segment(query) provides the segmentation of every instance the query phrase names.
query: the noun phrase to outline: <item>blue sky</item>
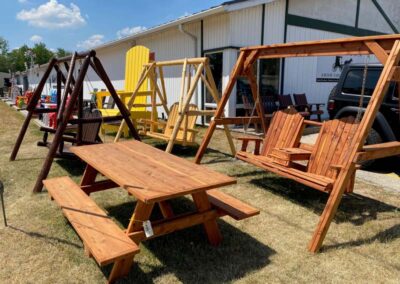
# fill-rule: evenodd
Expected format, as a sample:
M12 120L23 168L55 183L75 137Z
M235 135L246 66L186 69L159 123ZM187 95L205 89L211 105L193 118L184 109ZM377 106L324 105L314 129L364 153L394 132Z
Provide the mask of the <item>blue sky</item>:
M19 47L24 44L31 46L36 42L44 42L48 48L54 49L60 47L69 50L85 49L100 43L110 41L153 26L172 20L189 13L197 12L222 3L225 0L101 0L3 0L1 4L2 15L0 19L0 35L8 40L11 49Z

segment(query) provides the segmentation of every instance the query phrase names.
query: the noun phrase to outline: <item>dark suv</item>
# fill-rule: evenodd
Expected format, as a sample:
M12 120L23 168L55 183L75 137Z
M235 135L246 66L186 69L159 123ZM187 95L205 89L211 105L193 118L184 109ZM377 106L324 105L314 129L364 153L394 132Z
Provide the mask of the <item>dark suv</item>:
M328 111L331 119L349 116L357 116L359 109L365 64L351 64L344 67L338 83L331 92L328 101ZM375 120L373 128L370 132L366 142L368 144L374 144L391 141L400 141L400 125L399 102L399 90L397 84L393 83L390 86ZM365 87L363 108L360 109L362 113L365 109L370 99L382 71L382 65L376 64L371 64L368 66Z

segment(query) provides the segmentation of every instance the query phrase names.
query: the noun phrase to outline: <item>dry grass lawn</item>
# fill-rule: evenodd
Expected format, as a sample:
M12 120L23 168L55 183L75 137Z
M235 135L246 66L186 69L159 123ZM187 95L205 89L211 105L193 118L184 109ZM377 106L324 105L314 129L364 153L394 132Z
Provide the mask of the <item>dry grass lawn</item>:
M321 253L313 255L307 252L306 248L328 196L236 160L225 153L229 151L224 137L220 131L212 141L211 149L204 158L204 165L237 178L239 184L222 189L262 210L261 215L239 222L226 217L218 222L225 240L217 249L208 245L201 226L195 227L143 243L128 278L121 283L268 283L315 282L400 283L400 195L357 181L355 188L356 194L345 197L327 236ZM41 135L35 126L31 126L15 163L8 160L13 144L23 120L22 116L4 104L0 102L0 179L4 182L6 190L5 197L9 226L5 229L0 222L0 278L2 283L103 283L108 275L111 267L100 269L94 261L84 256L82 243L55 203L51 201L46 193L33 195L31 191L47 150L35 146ZM93 198L122 226L126 226L135 204L135 200L120 189L93 194ZM69 175L78 182L84 166L79 162L60 160L53 164L51 176ZM192 160L196 149L176 148L174 153ZM177 212L191 205L188 199L180 199L172 203Z

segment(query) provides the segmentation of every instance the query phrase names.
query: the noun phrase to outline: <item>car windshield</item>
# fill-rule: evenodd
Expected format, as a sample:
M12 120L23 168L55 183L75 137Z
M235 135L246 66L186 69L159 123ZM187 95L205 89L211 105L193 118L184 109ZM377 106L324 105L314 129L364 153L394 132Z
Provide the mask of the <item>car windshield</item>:
M358 70L350 70L347 74L346 78L343 85L342 92L346 94L361 95L362 90L363 78L364 69L360 69ZM368 70L366 78L365 87L365 91L364 96L371 96L373 92L379 78L381 70Z

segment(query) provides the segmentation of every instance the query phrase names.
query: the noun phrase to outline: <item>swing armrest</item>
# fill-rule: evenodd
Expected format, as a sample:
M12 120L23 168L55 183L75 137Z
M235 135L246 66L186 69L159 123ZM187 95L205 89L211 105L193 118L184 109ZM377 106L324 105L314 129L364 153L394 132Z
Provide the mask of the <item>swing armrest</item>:
M239 137L238 140L242 141L241 151L246 152L249 142L255 142L255 146L254 153L255 155L259 155L260 151L260 147L262 142L263 142L263 139L258 137Z

